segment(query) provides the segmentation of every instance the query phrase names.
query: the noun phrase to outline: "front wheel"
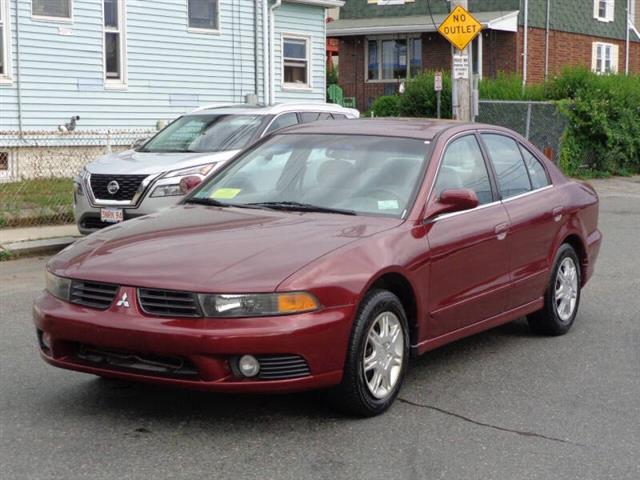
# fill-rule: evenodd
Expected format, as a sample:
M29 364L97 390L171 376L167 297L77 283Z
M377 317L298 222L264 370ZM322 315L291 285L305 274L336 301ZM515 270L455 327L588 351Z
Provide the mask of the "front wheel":
M407 319L402 304L394 294L385 290L373 290L365 296L355 320L345 363L343 381L332 393L332 400L342 409L361 416L373 416L384 412L393 402L397 396L408 365L409 353L409 340Z
M565 334L569 331L575 320L580 302L581 284L580 262L574 249L568 244L563 244L557 253L551 278L550 283L545 294L545 301L543 309L528 316L528 321L532 330L540 334L556 336Z

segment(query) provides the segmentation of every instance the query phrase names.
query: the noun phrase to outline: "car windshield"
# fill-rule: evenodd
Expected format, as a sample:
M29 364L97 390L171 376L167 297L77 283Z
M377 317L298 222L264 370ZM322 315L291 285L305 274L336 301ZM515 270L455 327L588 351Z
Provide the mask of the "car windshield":
M422 179L429 148L429 141L414 139L359 135L288 134L275 136L248 152L214 176L189 198L186 202L259 208L353 214L378 215L401 217L410 206Z
M265 117L260 115L226 115L222 114L208 115L201 114L184 116L176 120L159 133L142 147L139 151L156 153L167 152L215 152L241 149L248 145L257 132Z

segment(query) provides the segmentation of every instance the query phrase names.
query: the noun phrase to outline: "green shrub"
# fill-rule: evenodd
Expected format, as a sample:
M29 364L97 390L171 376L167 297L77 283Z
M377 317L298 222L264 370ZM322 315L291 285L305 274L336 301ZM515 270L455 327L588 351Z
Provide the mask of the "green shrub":
M400 97L396 95L391 96L382 96L377 98L371 106L369 110L364 116L389 117L396 117L400 115L399 102Z
M545 100L545 86L542 84L527 84L523 91L522 82L522 77L514 74L499 73L496 78L490 79L484 79L480 81L478 86L481 100L490 100L541 101Z
M424 72L406 83L405 93L400 96L399 105L400 115L406 117L423 117L436 118L437 114L437 98L434 86L435 72ZM451 75L446 72L443 76L443 89L441 93L441 118L451 118L452 114L451 97Z

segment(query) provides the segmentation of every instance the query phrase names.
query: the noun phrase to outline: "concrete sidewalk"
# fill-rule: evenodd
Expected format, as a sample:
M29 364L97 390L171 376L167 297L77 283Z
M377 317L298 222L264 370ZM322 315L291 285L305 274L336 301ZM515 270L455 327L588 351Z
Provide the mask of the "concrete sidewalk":
M74 242L81 236L77 229L76 224L70 225L42 226L37 227L21 228L0 229L0 252L3 256L14 257L36 254L54 252L59 250Z

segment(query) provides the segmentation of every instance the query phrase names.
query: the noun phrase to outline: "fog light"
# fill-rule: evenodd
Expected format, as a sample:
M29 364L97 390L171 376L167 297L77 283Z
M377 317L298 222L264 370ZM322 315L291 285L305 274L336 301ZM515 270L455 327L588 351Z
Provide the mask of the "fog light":
M241 373L246 377L254 377L259 374L260 368L260 364L258 360L254 357L250 355L244 355L239 359L238 363L238 367Z
M42 335L42 343L45 348L49 350L51 350L52 339L51 338L51 334L47 332L44 332Z

